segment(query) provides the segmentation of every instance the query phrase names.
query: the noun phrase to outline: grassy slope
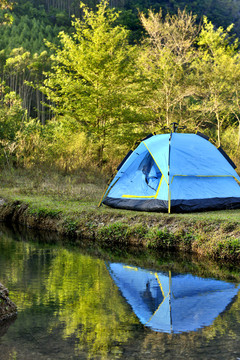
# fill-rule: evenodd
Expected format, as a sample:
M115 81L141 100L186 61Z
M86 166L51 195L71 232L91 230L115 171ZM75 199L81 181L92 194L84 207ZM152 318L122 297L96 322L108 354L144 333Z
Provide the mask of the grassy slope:
M71 176L63 176L56 173L49 174L38 172L34 174L25 172L14 171L14 172L2 172L1 177L0 197L12 201L17 200L28 204L28 214L34 216L35 225L37 218L41 222L41 218L60 219L65 233L79 234L83 228L82 236L97 239L111 245L113 241L117 243L127 243L131 238L131 243L143 245L154 248L177 248L187 251L193 251L199 254L208 255L214 258L231 258L235 261L240 261L240 210L205 212L199 213L179 214L148 213L113 209L103 206L98 209L97 205L105 187L105 182L95 175L89 178L82 174ZM51 221L46 224L51 229ZM30 227L33 223L27 223Z
M82 178L81 174L73 176L65 176L55 173L46 174L41 172L33 174L31 172L13 171L15 172L3 171L0 176L0 196L12 200L19 200L29 203L34 206L62 212L67 214L80 213L83 211L91 211L95 210L101 213L115 213L124 214L124 216L141 214L138 212L112 209L104 206L97 208L97 206L105 188L105 183L101 178L97 184L96 176L92 175L89 179ZM236 210L229 210L202 212L197 213L177 214L151 213L151 217L160 218L178 218L186 220L219 221L223 222L228 221L240 224L240 209Z

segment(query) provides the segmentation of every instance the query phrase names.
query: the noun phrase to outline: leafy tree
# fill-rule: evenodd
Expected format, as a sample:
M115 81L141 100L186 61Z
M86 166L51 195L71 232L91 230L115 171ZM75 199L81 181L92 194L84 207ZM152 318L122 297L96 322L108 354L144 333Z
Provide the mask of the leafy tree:
M203 27L199 36L198 43L199 48L198 57L193 64L193 69L195 69L195 79L197 83L197 103L192 107L201 112L202 116L213 121L209 124L216 129L217 135L218 145L221 146L221 129L229 118L231 111L231 106L229 106L229 100L233 84L229 81L232 77L233 66L236 61L235 53L238 47L238 41L231 42L231 38L229 36L232 26L231 26L225 30L221 27L214 31L214 25L205 18L204 21Z
M26 111L22 108L21 99L13 92L6 93L5 89L4 84L0 84L0 96L2 100L0 110L0 159L5 161L9 166L10 162L10 159L15 152L16 145L15 142L17 133L23 125L26 119Z
M118 132L118 139L132 129L136 120L135 115L134 93L135 89L133 64L135 49L127 44L128 31L121 26L113 26L119 14L108 8L108 2L104 0L97 7L97 12L90 10L82 3L83 20L75 19L73 23L75 32L72 36L61 31L60 36L61 47L55 48L55 53L52 57L53 64L52 71L48 73L42 89L51 101L56 105L54 109L58 114L71 116L79 122L81 130L85 132L96 146L96 154L99 165L103 163L103 156L107 141Z
M189 67L195 55L194 49L192 47L197 35L198 29L195 23L196 17L179 10L177 15L172 16L168 14L164 19L161 10L158 14L150 10L147 16L141 13L141 21L148 35L145 41L141 57L139 61L139 65L142 72L145 77L146 95L146 106L152 110L153 116L155 121L153 126L158 128L165 125L169 127L172 121L181 121L184 104L193 92L192 87L188 80L189 74Z
M8 10L11 10L13 7L13 2L10 0L0 0L0 25L12 24L13 18L9 12Z

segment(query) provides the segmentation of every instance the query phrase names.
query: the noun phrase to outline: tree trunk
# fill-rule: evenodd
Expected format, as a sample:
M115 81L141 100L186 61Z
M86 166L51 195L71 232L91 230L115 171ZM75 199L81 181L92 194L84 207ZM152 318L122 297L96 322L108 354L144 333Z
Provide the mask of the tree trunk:
M216 112L215 115L216 115L217 123L217 133L218 143L218 147L222 146L221 145L221 132L220 134L221 126L218 112Z
M238 148L240 145L240 122L239 120L239 125L238 138Z

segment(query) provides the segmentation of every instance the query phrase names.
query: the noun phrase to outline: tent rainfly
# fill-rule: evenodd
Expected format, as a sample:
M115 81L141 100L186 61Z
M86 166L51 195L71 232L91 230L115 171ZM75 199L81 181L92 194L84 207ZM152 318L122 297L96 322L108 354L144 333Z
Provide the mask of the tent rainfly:
M112 278L126 300L132 308L142 324L154 331L170 333L177 333L195 331L206 326L210 326L213 322L234 300L239 291L240 287L232 283L213 279L201 278L188 274L179 274L168 272L159 272L146 270L141 268L128 266L120 263L109 263L107 267Z
M235 170L236 166L221 147L217 148L210 142L208 137L200 133L194 134L178 133L174 132L170 134L151 135L144 139L135 150L129 152L117 169L118 171L106 190L100 203L116 208L146 211L185 212L240 208L240 178Z

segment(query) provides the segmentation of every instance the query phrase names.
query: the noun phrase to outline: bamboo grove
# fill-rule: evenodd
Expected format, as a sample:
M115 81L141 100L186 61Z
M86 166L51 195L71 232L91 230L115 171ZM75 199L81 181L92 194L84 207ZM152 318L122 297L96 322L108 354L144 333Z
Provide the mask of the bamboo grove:
M26 20L21 26L24 31L22 46L15 47L2 40L0 55L0 96L1 100L0 115L0 165L33 168L37 166L52 167L68 172L96 167L105 171L113 169L127 150L141 137L151 132L169 132L172 122L177 122L186 127L186 132L202 131L231 155L236 163L240 164L240 77L239 44L238 38L233 36L233 24L226 27L216 27L204 16L202 22L198 22L198 17L185 9L179 9L174 13L166 12L160 8L156 11L151 10L139 12L137 20L140 25L141 35L133 41L132 32L123 22L124 13L113 7L120 5L106 0L92 4L80 4L79 16L73 17L71 27L67 25L67 14L65 26L60 25L60 15L54 17L55 25L48 28L41 26L41 20L36 16ZM0 32L12 34L14 26L14 19L12 24L1 24ZM40 46L36 29L42 29L39 36L46 39ZM61 6L60 11L65 11L63 0ZM68 1L68 6L73 5L74 1ZM49 0L49 8L55 5Z

